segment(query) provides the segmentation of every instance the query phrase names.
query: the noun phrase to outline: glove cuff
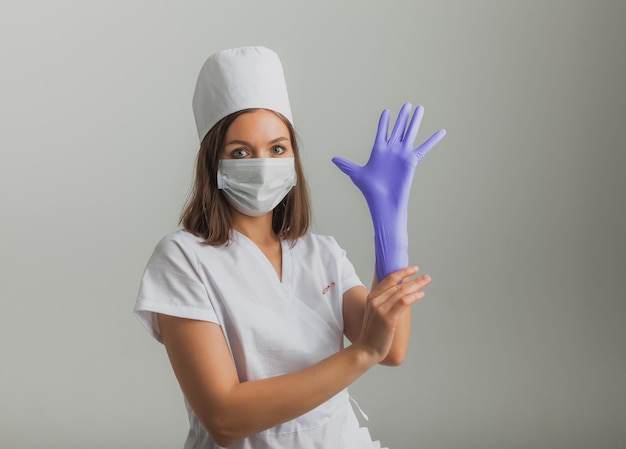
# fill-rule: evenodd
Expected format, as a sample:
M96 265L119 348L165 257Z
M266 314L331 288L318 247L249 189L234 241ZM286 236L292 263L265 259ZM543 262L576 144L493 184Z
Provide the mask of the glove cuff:
M376 272L379 281L383 279L390 274L398 270L408 266L408 237L407 224L406 220L398 219L391 223L377 223L374 220L374 243L376 259Z

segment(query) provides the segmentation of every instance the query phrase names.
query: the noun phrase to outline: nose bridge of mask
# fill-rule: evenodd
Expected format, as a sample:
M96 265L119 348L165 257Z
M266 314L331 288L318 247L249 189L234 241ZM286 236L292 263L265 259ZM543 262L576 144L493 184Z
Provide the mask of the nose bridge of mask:
M225 185L231 182L241 185L245 185L254 188L279 186L290 182L290 178L294 178L290 186L295 185L294 158L252 158L250 159L235 159L219 160L218 188L223 189Z

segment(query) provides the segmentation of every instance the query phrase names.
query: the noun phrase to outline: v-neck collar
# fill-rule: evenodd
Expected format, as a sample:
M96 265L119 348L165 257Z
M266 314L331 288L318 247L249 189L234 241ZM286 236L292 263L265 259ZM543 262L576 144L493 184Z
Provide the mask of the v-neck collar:
M281 263L281 278L279 278L278 274L267 257L259 247L249 238L239 231L233 230L233 235L238 242L249 247L252 253L268 276L269 276L277 282L285 287L290 288L292 279L292 257L290 247L288 242L281 238L279 240L281 247L282 258Z

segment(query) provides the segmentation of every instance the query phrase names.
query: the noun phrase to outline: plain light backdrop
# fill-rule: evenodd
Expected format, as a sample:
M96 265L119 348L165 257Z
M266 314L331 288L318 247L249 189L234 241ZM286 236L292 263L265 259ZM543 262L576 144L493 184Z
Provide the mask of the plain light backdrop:
M392 449L427 448L617 448L626 446L626 152L626 2L619 0L276 1L0 1L0 225L0 447L8 449L63 448L181 448L188 428L181 395L162 346L152 341L131 313L142 271L158 239L177 228L178 217L189 188L198 144L190 102L197 74L208 54L240 45L266 45L282 57L314 206L314 232L334 235L349 255L366 285L373 274L372 230L366 204L355 187L329 160L336 154L364 164L372 145L380 110L390 108L394 118L404 101L426 106L419 140L444 127L449 134L418 166L410 203L410 260L434 278L425 299L414 306L414 324L409 355L402 368L376 367L350 389L369 416L371 433Z

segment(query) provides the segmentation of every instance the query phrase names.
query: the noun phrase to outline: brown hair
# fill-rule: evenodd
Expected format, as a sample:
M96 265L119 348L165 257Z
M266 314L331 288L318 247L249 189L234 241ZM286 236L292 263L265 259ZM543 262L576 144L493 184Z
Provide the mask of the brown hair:
M228 242L232 228L232 214L225 196L217 189L217 172L219 159L228 128L238 116L256 109L246 109L231 114L220 120L207 134L202 141L196 162L194 183L188 199L181 214L180 223L186 231L203 238L208 245L222 245ZM282 238L294 242L308 231L311 215L309 194L300 159L295 131L289 121L280 114L276 113L288 127L293 151L297 180L296 185L273 211L272 224L273 231Z

